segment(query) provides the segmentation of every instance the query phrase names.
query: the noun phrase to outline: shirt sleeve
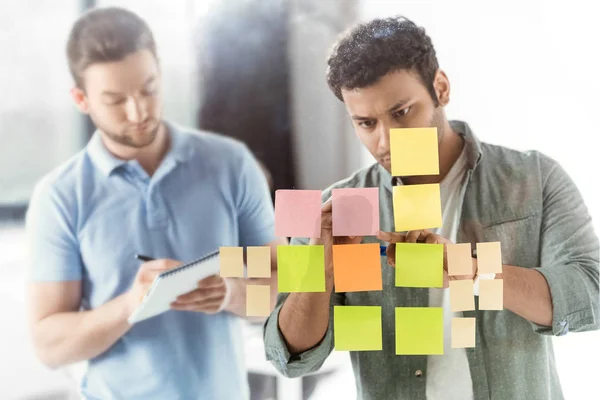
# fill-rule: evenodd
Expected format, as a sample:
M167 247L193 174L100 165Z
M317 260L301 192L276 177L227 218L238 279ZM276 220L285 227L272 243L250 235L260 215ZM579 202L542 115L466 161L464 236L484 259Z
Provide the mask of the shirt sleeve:
M296 355L291 355L278 325L279 313L286 300L289 295L288 293L279 293L277 303L274 309L264 325L264 338L266 358L270 361L278 371L287 377L299 377L318 370L323 364L333 349L334 345L333 336L333 307L336 305L345 305L344 295L334 292L331 297L330 306L330 315L329 324L325 335L319 344L314 347ZM308 239L302 239L292 238L291 245L304 245L308 244Z
M63 198L50 187L43 182L36 186L26 216L26 229L28 245L28 277L30 281L66 281L81 280L83 268L79 249L79 245L74 227L73 218L69 211L73 212L73 207L69 208Z
M600 249L598 238L594 231L591 218L580 194L574 183L558 163L548 159L541 159L546 163L548 172L545 176L543 191L543 219L541 229L541 266L537 269L545 278L549 286L552 298L553 318L551 327L545 327L533 323L533 330L540 334L560 336L572 332L600 329L599 255Z
M236 199L238 215L240 246L260 246L275 240L275 225L273 205L265 174L264 174L255 158L248 148L244 144L243 148L239 180Z

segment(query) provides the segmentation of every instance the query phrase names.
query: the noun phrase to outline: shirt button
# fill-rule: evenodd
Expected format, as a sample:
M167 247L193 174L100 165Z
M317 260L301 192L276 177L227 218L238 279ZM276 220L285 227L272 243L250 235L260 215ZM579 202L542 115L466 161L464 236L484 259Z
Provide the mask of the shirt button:
M420 370L416 370L415 372L415 376L418 378L420 378L423 374L422 370L418 369Z

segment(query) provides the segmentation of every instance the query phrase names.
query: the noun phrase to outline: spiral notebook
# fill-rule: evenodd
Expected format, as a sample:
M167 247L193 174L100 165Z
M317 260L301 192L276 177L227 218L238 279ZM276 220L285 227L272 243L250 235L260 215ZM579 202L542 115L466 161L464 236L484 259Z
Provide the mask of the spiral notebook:
M170 305L179 296L189 292L197 288L198 281L212 275L218 274L220 269L219 250L215 251L195 260L180 266L164 272L157 276L149 290L142 300L140 304L134 311L128 319L129 323L133 324L146 319L170 310Z

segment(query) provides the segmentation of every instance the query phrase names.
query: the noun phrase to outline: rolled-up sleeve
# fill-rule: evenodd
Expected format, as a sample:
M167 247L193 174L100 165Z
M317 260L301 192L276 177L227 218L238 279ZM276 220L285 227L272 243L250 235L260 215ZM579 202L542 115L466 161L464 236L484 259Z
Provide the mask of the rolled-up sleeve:
M541 229L541 265L537 270L544 276L548 284L552 299L553 314L552 327L546 327L533 324L534 331L541 334L562 336L567 333L599 329L600 325L599 257L600 253L599 241L593 227L591 218L578 189L562 167L552 160L543 157L542 162L545 180L543 188L543 219Z
M330 306L330 316L329 325L325 335L318 345L299 354L291 355L284 338L279 328L278 320L280 311L289 295L288 293L279 293L276 306L265 323L264 328L264 340L266 357L275 367L282 374L287 377L297 377L305 375L318 370L322 365L333 349L334 344L333 339L333 306L344 304L344 298L343 294L333 293L331 297ZM309 240L293 238L291 244L294 245L300 245L307 244Z

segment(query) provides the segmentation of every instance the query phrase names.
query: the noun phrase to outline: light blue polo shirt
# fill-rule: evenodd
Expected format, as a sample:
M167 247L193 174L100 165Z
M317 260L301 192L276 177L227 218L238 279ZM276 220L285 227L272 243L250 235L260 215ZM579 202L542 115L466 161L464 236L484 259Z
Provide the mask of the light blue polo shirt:
M274 213L265 177L255 159L245 145L235 140L206 132L186 131L172 124L167 124L172 146L157 171L150 178L136 160L125 162L109 154L97 132L86 148L48 175L36 186L27 217L27 227L30 240L30 279L34 281L58 281L81 280L83 285L82 309L94 309L128 290L141 263L133 258L135 253L184 261L192 260L221 246L248 246L263 245L274 240ZM242 340L238 318L226 312L213 315L179 311L169 311L161 315L136 324L106 352L88 362L88 370L81 384L82 394L89 399L170 399L243 399L249 397Z

